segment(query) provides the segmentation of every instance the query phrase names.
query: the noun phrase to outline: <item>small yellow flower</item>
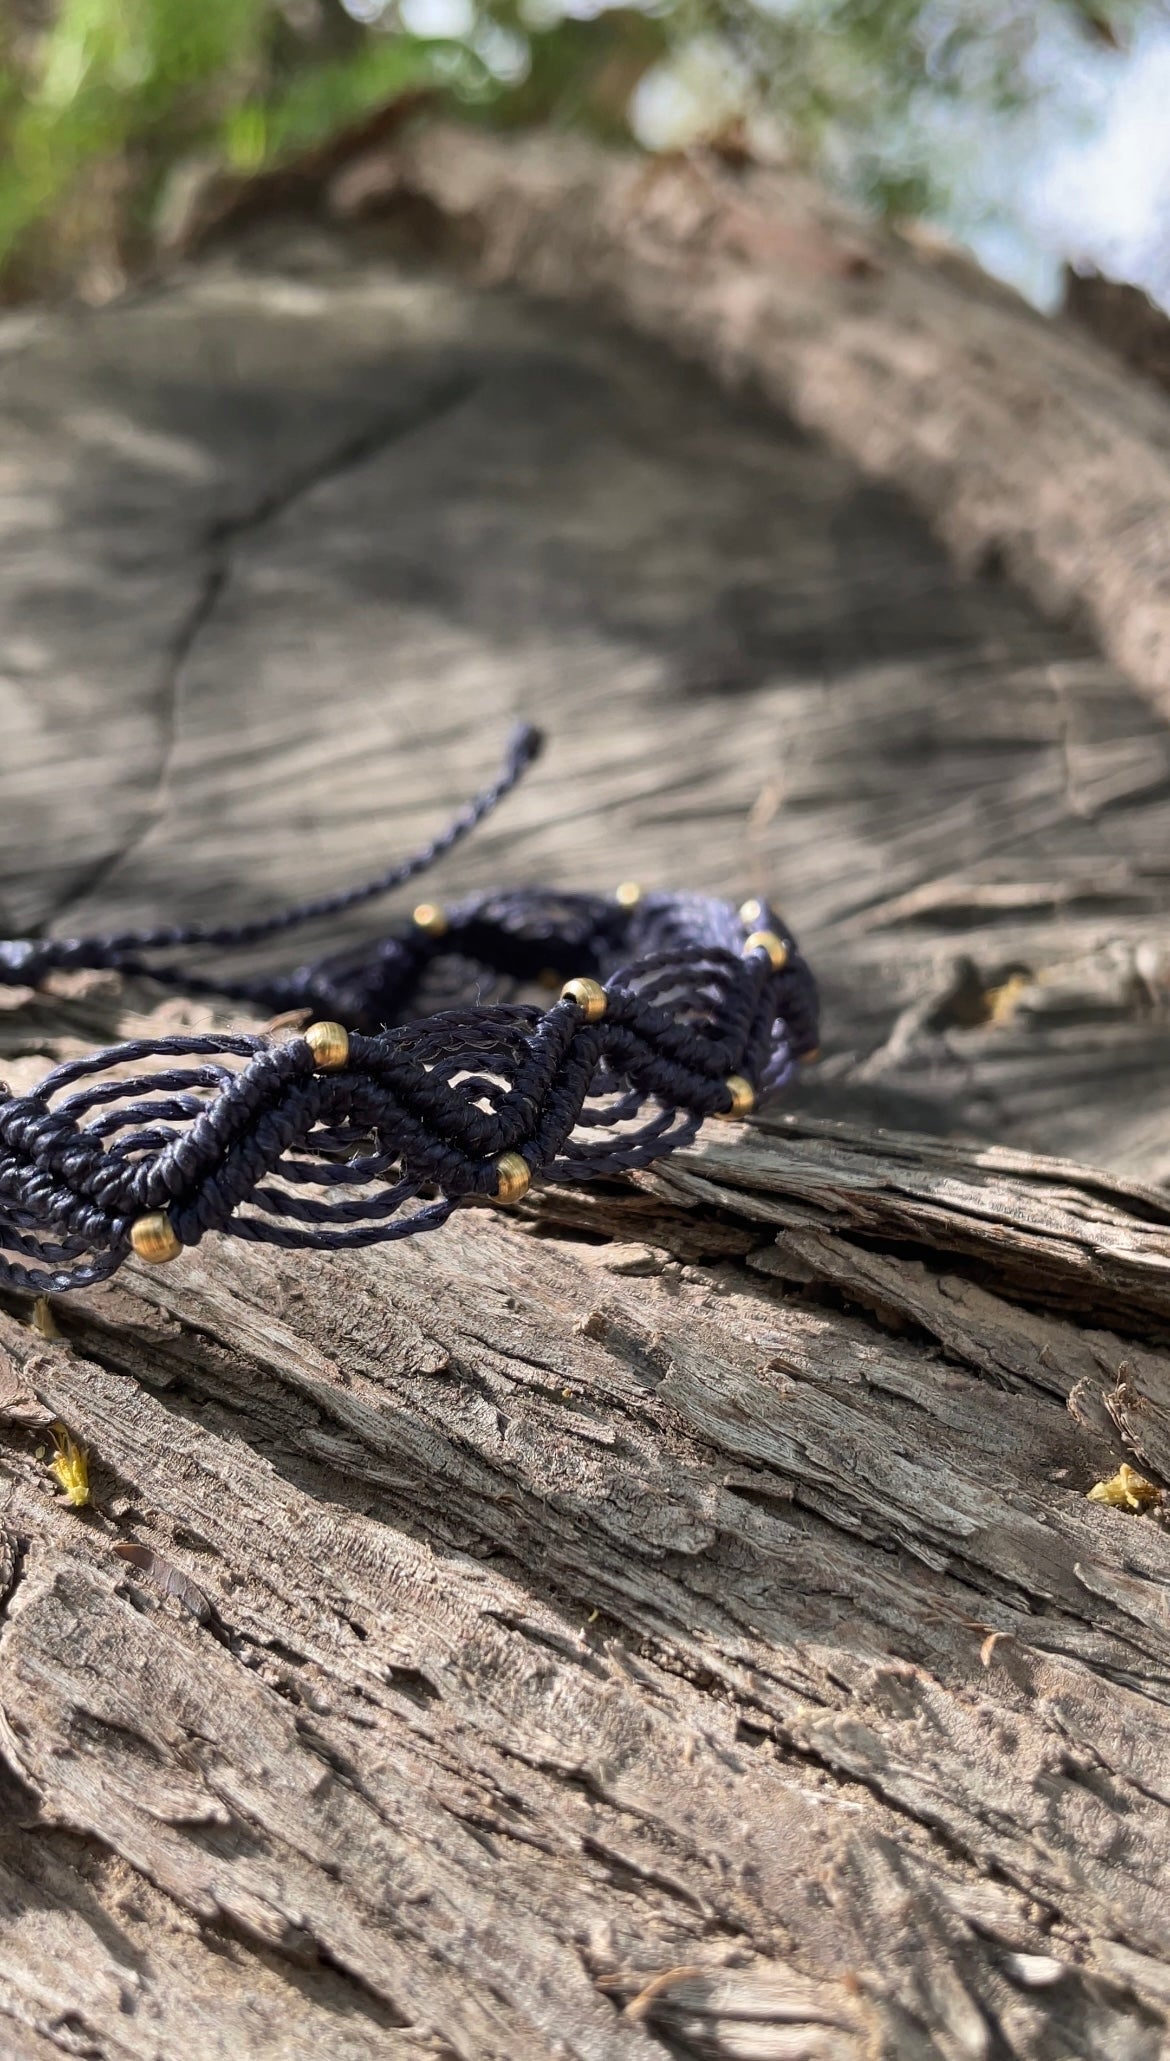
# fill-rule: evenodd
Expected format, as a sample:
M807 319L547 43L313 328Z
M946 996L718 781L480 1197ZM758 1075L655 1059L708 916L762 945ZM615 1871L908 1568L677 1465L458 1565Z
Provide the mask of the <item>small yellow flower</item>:
M1157 1501L1161 1493L1160 1489L1126 1463L1122 1463L1111 1479L1099 1482L1087 1492L1087 1499L1114 1507L1137 1512Z
M49 1463L49 1470L55 1477L70 1504L77 1509L87 1506L90 1501L88 1458L87 1450L76 1442L63 1424L58 1422L51 1427L57 1453Z

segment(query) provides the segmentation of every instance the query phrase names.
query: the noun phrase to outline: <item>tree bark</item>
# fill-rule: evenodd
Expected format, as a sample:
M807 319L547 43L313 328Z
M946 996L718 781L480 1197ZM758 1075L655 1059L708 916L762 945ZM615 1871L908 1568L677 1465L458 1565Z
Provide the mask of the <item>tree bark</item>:
M378 235L267 227L134 302L8 332L2 440L8 480L0 859L10 929L262 909L361 873L421 835L491 764L508 715L530 713L553 733L548 760L430 892L513 878L601 888L621 879L780 897L826 981L826 1059L783 1104L624 1184L534 1195L518 1214L464 1210L438 1235L376 1253L290 1258L223 1240L54 1307L55 1337L14 1297L0 1315L0 2051L19 2057L621 2057L1154 2061L1168 2038L1170 1610L1170 1220L1163 960L1170 741L1162 714L1073 628L1050 625L1010 587L954 570L908 505L758 400L736 399L589 308L568 316L379 254ZM125 1026L207 1020L204 1009L93 980L2 998L0 1068L14 1087ZM410 143L416 192L462 175L484 244L535 179L530 145ZM599 294L617 257L552 154L513 271L562 292L555 221ZM969 302L1080 368L1055 406L1112 409L1120 374L1001 297ZM89 1451L93 1503L74 1509L53 1494L53 1420ZM692 241L693 305L677 339L690 352L722 304ZM973 506L971 439L948 461L956 502ZM693 171L666 168L644 204L675 206ZM958 290L899 254L931 307ZM637 244L664 310L668 262ZM833 295L880 290L824 270Z

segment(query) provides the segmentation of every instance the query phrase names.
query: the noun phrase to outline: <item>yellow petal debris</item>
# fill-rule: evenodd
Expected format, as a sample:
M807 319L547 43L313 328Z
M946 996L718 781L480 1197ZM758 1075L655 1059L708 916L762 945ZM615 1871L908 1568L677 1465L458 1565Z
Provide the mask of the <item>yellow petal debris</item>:
M1138 1512L1157 1501L1161 1494L1161 1490L1126 1463L1122 1463L1111 1479L1097 1483L1087 1493L1087 1499L1113 1507Z
M48 1297L43 1295L36 1298L34 1305L32 1320L32 1326L44 1339L59 1340L61 1335Z
M70 1504L77 1509L87 1506L90 1501L90 1488L87 1450L76 1442L65 1426L58 1422L51 1427L56 1447L56 1455L49 1463L49 1471L54 1475Z
M987 1012L987 1021L993 1025L1002 1025L1010 1022L1015 1013L1017 1002L1024 991L1033 984L1033 975L1020 971L1011 974L1002 984L984 990L984 1002Z

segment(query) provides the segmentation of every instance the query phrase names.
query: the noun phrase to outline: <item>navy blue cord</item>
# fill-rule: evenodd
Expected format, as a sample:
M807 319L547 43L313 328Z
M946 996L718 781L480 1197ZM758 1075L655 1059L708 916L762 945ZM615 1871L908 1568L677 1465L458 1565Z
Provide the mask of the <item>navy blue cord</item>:
M458 811L441 833L418 851L358 886L306 900L265 918L234 925L159 926L125 931L100 938L0 941L0 984L37 985L49 971L85 969L117 970L165 978L174 970L149 967L136 956L148 950L198 946L216 949L233 949L250 946L303 924L348 912L407 883L433 866L486 818L511 791L542 750L542 734L531 724L519 723L508 740L504 762L495 780ZM212 983L200 983L203 992L226 992Z
M816 986L790 932L762 905L745 914L701 895L648 892L636 899L524 889L475 895L422 922L411 920L380 939L276 976L234 977L151 963L155 949L244 947L324 916L346 912L422 873L497 806L537 754L540 736L525 725L513 734L502 771L426 848L358 887L314 899L250 924L154 927L100 938L0 942L0 981L33 983L64 967L107 967L277 1010L304 1008L348 1028L343 1062L324 1070L308 1037L231 1033L135 1040L58 1066L28 1095L0 1100L0 1285L40 1293L87 1286L112 1274L129 1253L135 1224L158 1213L177 1246L196 1246L210 1230L293 1249L347 1249L412 1235L441 1226L456 1205L498 1196L502 1160L549 1181L591 1180L646 1166L692 1140L703 1118L732 1111L784 1083L817 1040ZM604 998L592 1008L571 993L545 1007L509 999L473 1006L483 990L549 978L598 982ZM438 979L445 978L456 1005L432 1009Z

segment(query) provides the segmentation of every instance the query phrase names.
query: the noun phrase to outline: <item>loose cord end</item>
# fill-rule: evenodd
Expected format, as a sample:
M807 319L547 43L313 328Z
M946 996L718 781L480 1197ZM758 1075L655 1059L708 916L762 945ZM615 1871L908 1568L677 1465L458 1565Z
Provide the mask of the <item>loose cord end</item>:
M514 766L517 777L521 776L542 754L546 742L545 733L533 724L521 719L513 728L508 739L506 750L508 765Z
M271 916L235 925L205 925L161 926L89 938L0 941L0 985L24 981L35 986L49 970L102 968L165 979L174 976L174 968L155 968L138 963L136 955L144 951L196 947L226 950L250 946L303 924L350 911L401 886L427 870L497 808L540 754L545 739L537 726L522 720L510 732L502 765L496 779L474 796L435 839L412 855L358 886L304 901Z

